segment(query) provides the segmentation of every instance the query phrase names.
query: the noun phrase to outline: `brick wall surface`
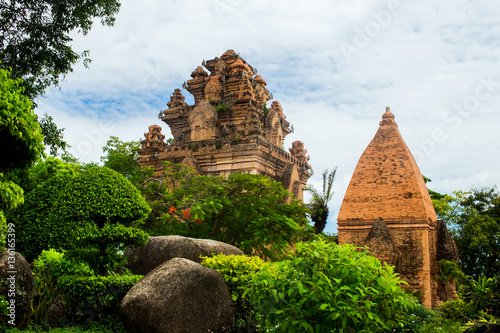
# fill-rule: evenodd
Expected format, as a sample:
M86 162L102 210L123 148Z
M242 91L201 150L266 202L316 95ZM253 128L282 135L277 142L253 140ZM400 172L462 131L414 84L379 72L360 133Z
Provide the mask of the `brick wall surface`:
M427 189L420 171L411 153L402 138L392 113L387 109L383 116L378 130L359 160L345 195L338 217L338 236L340 244L347 243L368 248L373 255L393 266L402 279L408 283L408 288L418 293L423 304L430 309L451 296L443 294L443 284L434 278L439 271L438 259L457 259L456 248L447 231L445 223L438 221Z

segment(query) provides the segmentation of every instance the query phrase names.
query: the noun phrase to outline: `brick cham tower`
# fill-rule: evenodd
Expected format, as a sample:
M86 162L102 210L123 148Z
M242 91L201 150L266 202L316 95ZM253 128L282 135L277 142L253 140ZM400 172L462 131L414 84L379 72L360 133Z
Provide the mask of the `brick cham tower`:
M438 220L422 175L410 151L401 137L393 115L388 107L382 117L378 131L360 158L346 192L338 217L338 234L339 244L350 243L357 246L368 247L370 252L379 259L395 267L395 272L399 273L400 277L409 284L408 288L418 293L421 301L425 307L432 308L455 295L454 281L442 282L434 277L439 273L438 260L458 260L457 249L449 234L444 221Z
M219 58L205 61L191 73L192 79L184 83L183 88L194 96L195 105L187 105L180 89L176 88L168 103L168 109L159 113L159 118L169 126L174 140L167 143L159 125L151 125L140 150L138 162L142 167L153 167L157 174L163 170L164 161L183 164L193 169L200 174L227 176L234 172L240 172L266 175L279 182L297 199L303 200L303 190L311 173L303 142L294 141L288 153L282 148L285 137L293 131L278 101L273 101L269 109L266 104L272 97L266 87L266 82L253 67L232 50L228 50Z

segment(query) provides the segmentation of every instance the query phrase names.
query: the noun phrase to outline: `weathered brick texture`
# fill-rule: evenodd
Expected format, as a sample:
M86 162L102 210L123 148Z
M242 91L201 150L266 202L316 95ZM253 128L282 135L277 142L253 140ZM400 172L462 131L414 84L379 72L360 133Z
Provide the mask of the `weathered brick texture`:
M165 137L161 132L161 127L153 125L145 136L138 161L141 166L154 168L160 174L165 161L184 164L194 169L200 174L227 176L234 172L241 172L266 175L273 179L282 183L286 189L293 193L295 198L302 199L302 194L310 174L309 158L302 142L296 140L288 153L283 148L284 138L294 130L288 121L279 102L274 100L268 109L267 104L273 97L266 88L267 83L253 67L232 50L228 50L219 57L204 62L191 73L191 79L184 83L183 88L194 96L195 105L188 105L180 89L175 90L166 110L159 113L158 117L170 127L174 142L164 142Z
M409 284L409 288L419 293L423 304L429 308L433 307L453 295L443 294L444 283L438 282L435 276L439 272L438 261L442 259L458 259L456 248L446 228L446 224L438 220L421 173L411 153L400 135L394 116L387 107L380 123L379 129L359 160L345 195L338 217L338 235L340 244L347 243L368 247L373 255L395 267L395 271Z

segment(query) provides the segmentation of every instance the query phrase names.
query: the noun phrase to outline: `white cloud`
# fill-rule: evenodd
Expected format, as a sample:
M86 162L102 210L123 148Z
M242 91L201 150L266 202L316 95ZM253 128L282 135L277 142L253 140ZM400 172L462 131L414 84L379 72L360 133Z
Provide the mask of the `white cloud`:
M74 45L79 50L91 49L92 64L89 69L77 66L61 85L62 90L52 89L39 103L38 113L49 112L59 126L66 128L65 135L75 151L90 142L89 153L81 156L85 161L97 160L109 135L119 136L123 140L138 140L151 124L158 123L157 113L165 107L174 89L180 87L198 65L232 48L260 71L275 99L280 101L295 130L287 140L287 146L297 139L305 142L315 174L309 182L320 188L322 170L338 166L335 195L332 205L333 215L326 230L334 233L336 215L358 158L375 133L386 106L390 106L403 137L420 162L421 171L433 181L430 186L435 190L443 192L500 184L500 155L498 150L500 114L496 109L500 102L500 37L499 7L492 1L432 1L356 0L292 2L288 1L197 0L175 1L148 0L124 2L114 27L101 27L97 23L87 37L74 36ZM478 88L489 95L473 105ZM439 141L432 137L436 130L441 133ZM170 135L167 125L163 125L165 135ZM484 80L492 82L484 91Z

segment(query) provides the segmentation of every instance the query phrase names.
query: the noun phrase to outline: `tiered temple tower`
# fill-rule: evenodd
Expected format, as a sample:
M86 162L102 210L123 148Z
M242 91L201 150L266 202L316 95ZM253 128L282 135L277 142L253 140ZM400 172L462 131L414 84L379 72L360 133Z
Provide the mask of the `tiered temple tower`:
M253 67L232 50L228 50L219 58L205 61L191 73L192 79L184 83L183 88L194 96L195 105L187 105L180 89L175 90L168 104L168 108L159 114L159 118L169 125L173 138L173 142L165 142L160 126L154 125L150 126L142 145L138 162L142 166L152 166L157 172L161 172L164 161L183 164L194 169L200 174L227 176L234 172L243 172L266 175L279 182L298 199L302 199L302 193L311 174L307 155L302 142L294 141L288 153L283 148L284 139L292 130L279 102L273 101L268 109L267 103L272 97L266 87L266 82Z
M458 260L458 253L456 247L447 230L445 222L438 220L422 175L410 151L401 137L393 115L388 107L382 117L379 129L359 160L345 195L338 217L338 234L339 244L350 243L359 246L367 246L372 254L391 265L395 266L395 270L413 291L419 291L422 302L428 309L454 295L454 283L449 284L453 290L447 289L445 283L434 278L439 272L438 261L442 259Z

